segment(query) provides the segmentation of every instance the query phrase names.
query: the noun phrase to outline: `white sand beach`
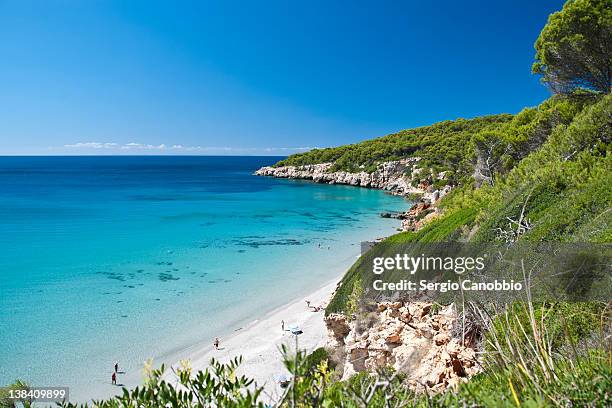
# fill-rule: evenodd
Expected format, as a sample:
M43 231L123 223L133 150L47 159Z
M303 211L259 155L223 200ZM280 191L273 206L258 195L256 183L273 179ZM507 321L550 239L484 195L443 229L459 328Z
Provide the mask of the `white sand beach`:
M297 325L303 331L298 336L298 347L309 352L324 345L327 339L327 333L324 321L324 309L338 283L338 279L326 284L313 293L296 300L273 311L264 317L237 331L227 338L220 338L219 350L215 350L212 345L203 348L193 353L190 358L192 369L197 370L202 370L209 366L210 360L214 358L221 362L226 362L237 356L242 356L243 360L239 373L254 379L258 385L263 386L266 394L266 399L273 399L283 392L274 378L288 373L283 364L280 351L280 346L285 343L291 350L295 350L295 336L288 330L289 326ZM306 304L307 299L311 306L322 306L321 310L316 312ZM285 321L285 331L281 327L281 321Z
M287 345L291 350L295 350L295 337L287 328L296 325L303 331L298 336L298 348L310 352L327 342L327 332L324 321L324 310L341 278L340 276L308 295L294 300L224 337L220 337L219 349L215 350L211 342L207 345L197 345L188 350L184 350L177 356L171 359L178 367L180 359L188 358L194 371L207 369L213 357L221 362L227 362L237 356L242 356L243 360L238 372L255 380L258 385L264 387L264 400L275 400L283 391L274 379L280 375L289 375L283 364L280 349L281 344ZM121 376L121 383L128 388L133 388L141 384L143 373L134 371ZM112 394L119 394L122 388L107 385L95 391L95 395L90 397L99 398ZM169 383L177 381L168 369L166 379ZM317 312L307 306L307 299L311 306L322 306L321 310ZM281 329L281 321L285 321L285 331Z

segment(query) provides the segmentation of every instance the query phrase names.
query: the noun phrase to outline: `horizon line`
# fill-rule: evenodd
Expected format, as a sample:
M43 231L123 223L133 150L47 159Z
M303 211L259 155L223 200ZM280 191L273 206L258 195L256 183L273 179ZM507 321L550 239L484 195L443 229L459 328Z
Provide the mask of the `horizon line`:
M267 154L6 154L0 153L0 157L287 157L291 155Z

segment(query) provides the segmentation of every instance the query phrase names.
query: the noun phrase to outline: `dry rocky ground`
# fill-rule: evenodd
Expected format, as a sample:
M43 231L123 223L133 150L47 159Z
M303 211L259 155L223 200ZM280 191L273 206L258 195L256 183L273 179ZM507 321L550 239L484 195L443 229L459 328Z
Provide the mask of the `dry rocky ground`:
M343 380L358 372L366 371L372 373L389 366L407 375L407 382L415 390L441 391L449 387L454 387L480 371L480 366L474 349L461 344L461 340L453 337L453 326L458 318L454 305L443 307L437 312L432 312L432 304L424 302L382 302L377 304L377 310L368 316L369 321L368 328L362 329L357 319L353 320L342 314L331 314L325 319L330 338L328 347L336 353Z

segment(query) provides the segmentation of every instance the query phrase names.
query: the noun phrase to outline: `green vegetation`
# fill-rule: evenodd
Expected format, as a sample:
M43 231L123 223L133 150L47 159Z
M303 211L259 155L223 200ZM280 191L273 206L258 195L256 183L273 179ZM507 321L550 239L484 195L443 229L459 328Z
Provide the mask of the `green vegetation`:
M417 232L404 232L388 238L384 243L424 243L457 241L488 242L515 240L566 242L608 242L612 231L612 213L610 209L612 170L610 136L612 132L612 95L608 95L583 107L568 124L562 121L549 130L550 135L545 142L504 175L501 168L496 174L497 183L476 188L470 185L458 189L445 198L441 205L445 210L445 215L433 221ZM362 278L357 273L367 256L358 260L347 273L326 312L348 312L347 302L354 291L355 282ZM500 130L500 135L512 134L512 140L528 140L524 133L531 133L536 126L528 126L534 123L542 123L541 116L549 116L550 109L540 109L528 123L515 126L511 122L504 125L505 133ZM547 106L577 106L570 102L553 103L548 101ZM517 224L510 223L509 218L525 226L519 235L515 232ZM510 140L508 136L499 137ZM523 132L515 131L519 127ZM577 111L573 108L566 111Z
M602 242L609 233L611 220L609 211L611 174L610 169L610 136L612 129L610 118L612 114L612 97L608 95L582 111L568 126L561 124L553 129L547 142L519 163L499 184L492 187L466 192L460 197L450 197L446 206L462 208L463 201L476 202L481 209L477 220L479 229L474 239L483 242L489 242L499 238L500 230L508 229L508 218L517 219L522 210L529 224L521 239L537 241L590 241ZM597 227L593 222L597 219Z
M554 369L558 373L554 381L544 382L544 377L536 376L533 372L525 370L522 375L531 376L534 380L528 388L522 388L522 384L513 380L512 372L505 372L500 370L496 372L490 371L475 376L467 383L461 386L456 394L452 393L447 393L435 398L437 406L449 407L460 406L514 407L538 407L553 406L570 407L574 406L595 407L608 407L612 402L612 397L609 390L612 385L612 371L611 366L605 355L598 354L582 357L578 360L570 362L562 359L555 361Z
M21 380L17 380L12 384L6 387L0 388L0 408L13 408L15 405L15 401L11 400L9 397L10 390L28 390L29 388L28 384ZM32 405L31 401L25 400L20 400L18 403L25 408L30 408Z
M123 389L122 395L103 401L94 401L93 406L105 408L134 407L264 407L261 397L262 389L255 387L251 389L254 380L235 374L242 359L236 358L226 364L222 364L213 360L209 369L194 373L186 362L180 368L172 370L178 381L165 379L166 370L164 366L159 369L150 371L146 380L143 385L132 390ZM77 405L64 402L63 407L76 407ZM180 387L174 386L177 381Z
M508 165L496 167L492 181L476 188L472 185L462 185L442 201L444 216L433 221L417 232L406 232L387 238L386 243L424 243L454 241L493 242L498 241L609 242L612 235L612 215L610 210L612 177L611 147L612 121L612 94L597 98L580 96L576 98L554 97L535 110L526 110L496 130L496 137L511 145L502 153L514 152L509 160L497 160ZM597 303L568 303L534 304L529 302L510 305L507 309L488 314L486 371L463 385L458 390L429 398L404 395L407 404L417 406L472 406L609 406L612 402L612 352L605 333L610 330L610 307ZM349 270L328 307L327 312L348 312L356 284L363 282L357 270L369 258L367 253ZM519 232L509 218L521 223L525 227ZM541 135L539 142L533 142L534 135Z
M276 166L334 162L332 170L373 171L380 162L420 156L418 182L424 179L433 182L431 175L447 170L445 182L457 186L440 203L443 214L415 232L406 232L387 238L386 243L499 242L511 247L518 242L612 242L612 139L612 98L610 94L612 5L609 0L569 0L561 12L552 14L535 45L537 53L533 69L557 94L537 107L527 108L516 115L507 114L443 122L348 146L316 150L291 156ZM282 350L285 364L293 376L274 406L282 407L387 407L391 406L444 407L467 406L522 407L612 406L611 305L598 303L534 302L530 300L496 309L491 306L471 304L472 316L483 330L483 372L452 390L433 395L425 393L415 394L405 383L404 374L386 368L375 374L360 373L345 381L339 381L332 358L325 349L316 349L310 356L299 350L291 355L286 347ZM141 387L95 405L105 407L242 407L263 406L262 390L250 379L236 375L239 358L225 365L215 362L204 372L192 373L187 364L175 372L183 388L177 389L161 378L163 369L151 372L148 381ZM365 254L347 272L325 312L357 313L367 284L357 271L369 254ZM11 403L1 399L5 407Z
M351 145L333 148L317 149L307 152L293 155L282 161L278 162L275 166L301 165L330 162L335 163L330 171L364 171L371 172L375 170L378 163L409 157L420 157L422 161L421 167L427 167L437 172L446 170L451 172L448 177L453 178L463 178L469 175L471 168L471 164L468 159L469 142L474 134L484 131L496 129L499 125L510 121L513 116L506 114L470 119L460 119L453 121L445 121L429 126L406 130L379 138Z
M554 13L549 17L547 25L542 31L535 44L536 52L536 60L533 66L533 72L542 75L542 80L556 92L569 93L578 88L590 89L604 93L609 93L612 85L612 72L610 68L612 64L612 13L609 0L570 0L565 5L562 11Z
M564 242L609 242L612 234L612 215L610 210L612 177L611 147L612 123L612 94L600 98L571 100L557 97L546 102L546 107L535 112L525 111L498 129L499 140L512 141L525 156L506 168L497 167L493 183L485 183L480 189L467 184L450 194L442 203L446 214L418 231L398 234L387 239L389 243L422 243L464 240L477 242L514 241L522 240ZM609 406L612 402L611 388L612 384L611 351L603 333L610 328L610 311L599 303L564 303L542 304L522 303L493 314L487 334L487 350L486 371L460 387L457 393L445 393L426 402L439 406L475 405L493 406ZM366 255L349 270L326 312L344 312L350 291L361 278L356 272ZM533 126L544 122L552 105L568 115L553 126ZM546 129L546 134L533 150L523 147L539 129ZM519 233L509 219L521 222L524 227ZM416 406L427 406L422 398L408 402ZM518 121L523 116L529 116L527 120Z
M330 162L334 164L330 171L374 171L378 163L410 157L422 157L421 167L432 172L449 171L450 182L466 181L471 172L474 160L479 154L483 156L493 155L495 160L490 160L487 170L493 175L499 170L509 168L544 141L554 127L561 123L568 124L589 97L589 91L606 94L610 92L612 80L612 10L609 0L569 0L561 11L552 14L535 44L536 56L533 69L552 90L559 94L572 95L571 99L553 98L538 107L526 109L515 116L504 114L442 122L429 126L405 130L379 138L351 145L320 149L293 155L277 163L276 166L301 165Z
M305 368L313 372L318 368L321 363L329 361L330 357L328 352L325 348L321 347L316 349L310 354L305 357L304 364Z
M578 85L607 94L602 96L576 89L566 96L554 96L536 108L528 108L509 119L475 133L468 138L470 149L463 150L480 179L475 184L464 182L442 201L443 217L436 219L417 232L405 232L388 238L385 243L423 243L456 241L513 243L518 241L585 242L610 243L612 236L612 214L610 210L612 178L612 99L607 78L606 88L598 88L591 83L568 80L563 87L564 94ZM610 307L596 303L568 303L534 304L529 302L510 306L488 316L486 371L463 385L458 390L430 398L405 398L406 404L417 406L565 406L609 406L612 402L612 352L605 333L610 330ZM357 272L367 255L349 269L326 312L346 312L355 286L363 280ZM543 43L557 28L547 26L537 44L538 52L546 52ZM611 16L610 3L597 2L599 6L587 12ZM551 18L552 24L574 25L573 17L561 14ZM568 2L563 13L574 13L587 2ZM561 75L540 71L548 81ZM605 66L610 70L610 51ZM463 169L464 176L472 172Z
M363 284L359 276L352 284L351 288L352 288L349 296L346 302L346 315L351 316L358 312L360 307L359 303L364 294Z

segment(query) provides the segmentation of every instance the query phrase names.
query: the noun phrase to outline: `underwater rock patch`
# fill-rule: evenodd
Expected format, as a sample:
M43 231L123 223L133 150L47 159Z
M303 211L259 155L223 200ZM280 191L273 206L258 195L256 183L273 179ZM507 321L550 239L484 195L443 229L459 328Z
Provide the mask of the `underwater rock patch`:
M303 245L311 242L308 240L300 240L289 238L284 239L268 240L252 240L248 239L234 240L231 242L236 245L243 246L247 246L253 248L258 248L264 246L290 246Z
M171 273L166 273L162 272L158 274L158 276L159 280L163 282L175 280L179 280L181 278L173 276Z

